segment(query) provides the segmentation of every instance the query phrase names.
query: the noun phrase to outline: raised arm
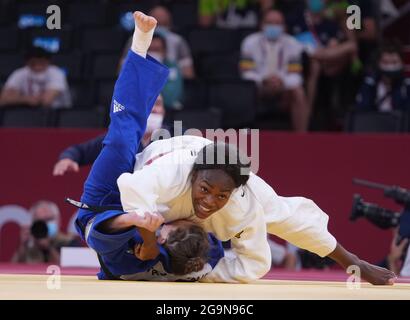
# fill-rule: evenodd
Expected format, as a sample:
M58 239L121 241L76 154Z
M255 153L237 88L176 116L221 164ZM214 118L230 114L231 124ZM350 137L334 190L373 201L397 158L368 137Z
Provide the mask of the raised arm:
M301 197L281 197L276 194L270 186L257 176L253 176L251 183L254 187L264 207L268 233L276 235L300 248L304 249L317 254L322 257L327 256L335 261L344 269L352 265L357 265L360 269L362 278L373 284L393 284L395 277L394 273L386 269L375 266L359 258L342 247L328 230L327 226L329 218L312 200Z

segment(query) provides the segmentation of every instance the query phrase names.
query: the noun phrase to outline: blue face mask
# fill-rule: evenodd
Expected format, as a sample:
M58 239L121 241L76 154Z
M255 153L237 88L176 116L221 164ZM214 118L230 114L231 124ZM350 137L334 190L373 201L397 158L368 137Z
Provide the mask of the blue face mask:
M54 221L49 221L48 223L47 221L48 233L48 237L52 237L51 238L57 235L58 231L58 226L56 222Z
M164 38L166 38L169 32L168 28L163 26L157 26L155 30L155 33Z
M269 40L275 41L276 40L282 35L283 31L283 26L279 25L276 25L268 24L264 26L263 30L265 37Z
M323 10L324 8L324 4L323 0L309 0L308 3L308 7L311 12L316 13L317 13Z

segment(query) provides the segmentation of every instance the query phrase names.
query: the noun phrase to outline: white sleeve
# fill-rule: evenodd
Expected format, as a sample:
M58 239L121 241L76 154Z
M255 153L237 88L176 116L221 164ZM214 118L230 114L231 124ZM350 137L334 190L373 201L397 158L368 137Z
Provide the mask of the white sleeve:
M268 233L273 234L289 242L298 247L312 252L324 257L331 253L336 247L337 241L327 228L329 218L312 200L301 197L284 197L278 196L270 186L260 178L253 174L248 182L255 190L264 208L267 228Z
M255 49L252 42L245 38L241 46L241 58L240 65L241 75L243 79L247 80L251 80L257 83L258 85L262 83L263 79L263 74L258 69L257 62L255 56Z
M266 235L266 226L263 215L259 215L240 233L231 240L233 257L225 257L220 260L210 274L201 280L201 282L224 282L233 283L244 282L244 283L256 280L264 276L270 270L271 264L271 254Z
M50 76L49 80L46 85L46 89L48 90L52 90L63 91L68 87L65 75L64 74L59 68L55 67L54 67L50 69Z
M11 74L8 78L4 86L4 89L9 89L20 90L21 87L23 82L24 77L23 73L21 69L18 69L11 73Z
M175 164L172 159L172 155L169 154L157 159L150 164L143 167L133 173L124 173L116 180L119 188L122 206L125 211L132 211L136 210L140 213L149 212L158 212L157 207L157 202L159 199L164 202L174 199L180 194L181 190L186 184L190 170L188 164Z

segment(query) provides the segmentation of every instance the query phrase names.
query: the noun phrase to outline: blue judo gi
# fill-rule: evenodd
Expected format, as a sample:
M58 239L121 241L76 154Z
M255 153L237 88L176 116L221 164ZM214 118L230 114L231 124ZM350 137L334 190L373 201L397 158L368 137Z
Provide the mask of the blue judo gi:
M118 177L125 172L133 172L137 150L146 128L146 123L155 101L166 82L169 72L167 68L149 56L145 59L130 50L124 63L120 74L115 85L110 110L111 122L103 142L103 149L94 163L85 184L81 202L90 206L115 208L117 209L99 212L79 208L76 221L76 228L82 239L86 241L89 246L97 252L102 269L98 275L98 279L132 279L133 274L135 279L156 280L174 280L178 279L172 274L169 255L164 248L160 246L160 254L156 259L145 261L137 259L133 252L134 245L143 242L136 228L114 234L103 234L98 228L101 223L116 216L127 213L122 210L117 182ZM213 235L209 234L211 246L209 265L213 268L224 254L221 244Z

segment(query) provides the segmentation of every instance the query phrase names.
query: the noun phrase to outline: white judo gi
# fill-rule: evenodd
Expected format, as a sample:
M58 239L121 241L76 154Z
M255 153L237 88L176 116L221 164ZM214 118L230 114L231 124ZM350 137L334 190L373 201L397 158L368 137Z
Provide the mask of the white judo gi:
M186 219L197 222L208 232L214 233L217 238L223 241L230 240L235 257L225 257L221 259L211 273L200 281L211 282L248 282L261 278L271 269L271 254L265 233L273 234L299 247L315 253L322 257L326 256L334 250L337 244L336 239L327 231L328 217L312 200L301 197L279 197L270 186L255 174L251 174L245 186L235 189L226 205L203 221L195 216L191 195L191 187L192 168L199 150L213 141L195 136L180 136L153 142L142 152L137 155L134 173L123 173L117 181L121 196L122 205L125 211L156 212L162 214L166 222L181 219Z

